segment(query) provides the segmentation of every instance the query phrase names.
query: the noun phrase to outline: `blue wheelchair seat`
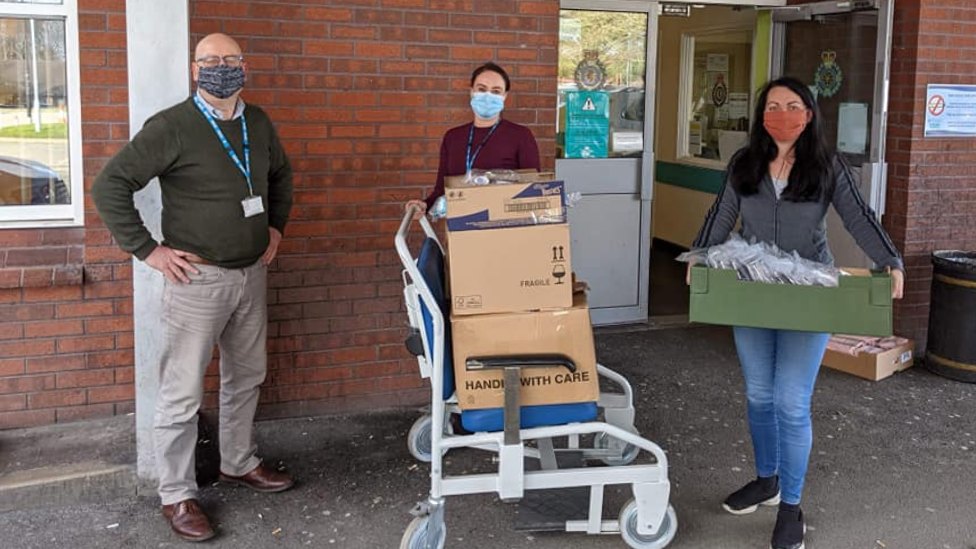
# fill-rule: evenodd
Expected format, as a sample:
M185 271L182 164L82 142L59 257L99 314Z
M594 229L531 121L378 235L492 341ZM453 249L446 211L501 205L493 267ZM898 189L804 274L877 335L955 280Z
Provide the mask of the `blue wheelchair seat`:
M442 400L449 400L454 393L455 385L453 363L453 353L449 315L449 304L445 290L445 282L444 257L440 247L434 239L427 237L422 246L417 261L417 268L438 305L444 320L444 336L443 379ZM421 311L428 347L426 354L433 368L433 347L435 343L433 317L426 304L420 299Z
M597 404L594 402L582 403L528 406L522 406L520 412L520 427L525 428L559 425L571 423L592 421L596 419L598 413ZM461 416L462 425L466 430L474 432L487 432L502 431L504 427L503 422L504 416L502 408L487 409L462 411Z
M449 300L445 290L444 256L438 243L433 238L427 238L422 245L417 261L418 269L437 303L445 321L444 354L444 385L442 389L442 399L447 400L455 393L455 375L453 367L453 352L449 316ZM597 403L592 402L570 404L522 406L520 412L520 424L522 428L527 428L558 425L596 420L598 412ZM461 424L466 430L474 432L491 432L503 430L503 408L461 411ZM421 312L428 345L427 356L432 359L434 340L433 318L430 311L421 299Z

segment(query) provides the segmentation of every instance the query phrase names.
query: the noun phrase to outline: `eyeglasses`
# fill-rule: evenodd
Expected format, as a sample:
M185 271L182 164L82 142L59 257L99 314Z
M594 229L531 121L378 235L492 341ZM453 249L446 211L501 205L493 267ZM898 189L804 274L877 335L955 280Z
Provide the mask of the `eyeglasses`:
M233 68L240 67L243 63L244 57L240 55L229 55L224 57L216 56L209 56L200 58L195 60L198 65L202 67L209 68L216 67L222 64Z

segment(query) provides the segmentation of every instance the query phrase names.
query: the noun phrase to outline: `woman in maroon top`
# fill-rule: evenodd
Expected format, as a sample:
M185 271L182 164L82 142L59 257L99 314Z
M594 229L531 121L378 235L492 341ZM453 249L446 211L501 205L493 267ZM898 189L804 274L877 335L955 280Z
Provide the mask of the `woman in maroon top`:
M501 114L510 86L510 78L503 68L493 63L487 63L474 70L471 79L471 105L475 121L451 129L444 136L441 147L439 167L434 191L424 200L410 200L405 207L419 206L418 217L423 215L444 192L444 180L446 176L463 175L472 169L540 169L538 146L532 133L527 127L502 119Z

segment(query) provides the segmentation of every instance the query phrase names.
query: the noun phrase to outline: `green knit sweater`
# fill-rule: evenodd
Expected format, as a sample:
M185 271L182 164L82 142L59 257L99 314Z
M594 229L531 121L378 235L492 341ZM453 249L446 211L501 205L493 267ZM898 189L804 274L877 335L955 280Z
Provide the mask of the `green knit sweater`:
M95 180L91 193L100 215L122 249L143 260L158 246L145 226L134 204L133 194L143 188L156 176L161 186L163 246L191 252L222 267L241 268L256 263L269 245L269 226L284 232L292 202L292 174L289 161L267 114L258 107L248 104L244 111L250 143L251 175L254 194L262 197L265 213L245 218L241 201L248 196L246 178L229 156L216 134L191 98L152 116L137 135L109 162ZM238 120L216 121L239 157L244 162L242 122Z

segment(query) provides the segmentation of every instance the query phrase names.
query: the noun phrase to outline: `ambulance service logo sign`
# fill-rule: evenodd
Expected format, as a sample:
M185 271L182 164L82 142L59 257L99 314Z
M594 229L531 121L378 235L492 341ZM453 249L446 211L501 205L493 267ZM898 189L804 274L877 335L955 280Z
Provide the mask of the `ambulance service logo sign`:
M606 80L606 68L599 59L599 52L596 50L584 50L584 59L578 64L574 75L574 79L579 89L588 91L597 90L603 88Z
M821 62L816 71L814 82L820 95L827 98L833 97L841 88L843 81L843 72L840 66L836 61L837 55L835 51L831 50L824 50L821 55Z

